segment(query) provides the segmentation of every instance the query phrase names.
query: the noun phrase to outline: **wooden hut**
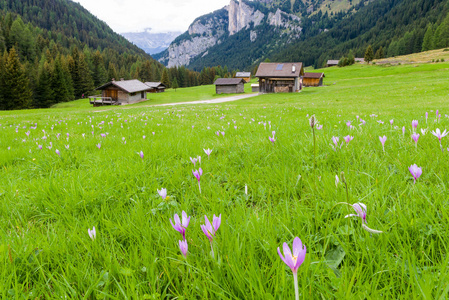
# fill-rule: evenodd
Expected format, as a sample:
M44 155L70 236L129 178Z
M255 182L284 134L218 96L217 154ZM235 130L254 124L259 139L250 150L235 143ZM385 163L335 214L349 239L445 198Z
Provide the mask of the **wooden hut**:
M216 87L216 94L220 94L244 93L244 88L245 80L241 78L219 78L213 83Z
M324 73L316 73L306 72L305 74L304 72L303 83L305 87L318 86L322 86L323 84L323 78L325 77Z
M235 76L235 78L240 78L244 79L246 83L249 83L251 78L251 72L237 72Z
M145 82L145 84L149 86L152 89L148 91L150 92L148 93L160 93L165 91L166 87L163 83L159 82Z
M338 66L339 60L328 60L326 64L326 67Z
M253 92L259 92L259 84L251 84L252 93Z
M146 94L151 88L147 85L138 80L125 80L121 79L120 81L113 80L95 89L97 90L101 90L103 94L96 96L90 96L90 104L93 104L94 106L109 105L118 105L129 104L139 102L146 99Z
M295 92L299 92L302 88L302 77L304 74L303 64L300 62L292 63L261 63L256 74L259 79L259 92L262 93Z

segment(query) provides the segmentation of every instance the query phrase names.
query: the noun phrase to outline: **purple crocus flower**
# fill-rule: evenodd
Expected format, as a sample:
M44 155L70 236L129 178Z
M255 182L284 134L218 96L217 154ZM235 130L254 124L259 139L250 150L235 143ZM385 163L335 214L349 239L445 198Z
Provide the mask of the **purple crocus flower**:
M418 120L413 120L412 123L412 127L416 129L418 125Z
M439 110L437 108L436 112L436 116L438 119L439 114Z
M421 176L422 172L422 168L419 167L415 164L414 164L409 167L409 170L412 175L414 179L414 184L416 184L416 180Z
M351 121L347 121L346 123L347 127L350 127L351 125Z
M347 136L345 136L344 139L347 144L351 141L352 141L354 137L349 135Z
M55 151L58 156L60 156L60 152L57 148L56 151Z
M405 127L404 125L402 129L403 135L404 137L405 134Z
M295 299L299 299L299 292L298 287L297 272L302 263L304 262L306 254L306 246L302 244L301 240L296 236L293 241L292 252L286 242L283 243L283 247L284 257L282 254L279 247L277 249L279 255L283 262L289 267L290 267L293 273L294 280L295 294Z
M99 143L96 145L98 148L99 150L101 147L101 143Z
M203 147L204 152L208 155L208 159L212 151L211 149L204 149Z
M425 114L426 120L426 124L427 122L428 116L428 112L426 112Z
M191 162L194 164L194 167L197 161L197 158L194 158L190 157Z
M302 244L301 239L300 241L299 237L295 237L295 238L293 242L293 251L291 251L287 243L284 243L283 246L284 257L282 254L279 247L277 249L280 257L287 266L291 268L293 274L297 274L297 272L299 268L303 262L305 258L306 252L306 246Z
M441 133L439 128L435 129L437 130L430 132L439 139L440 145L441 143L441 138L447 135L448 134L449 134L449 132L447 132L445 129L443 133Z
M101 137L106 137L106 134L102 133L101 132Z
M167 197L167 190L164 188L160 189L162 190L157 190L158 193L162 198L164 201Z
M179 246L180 250L184 256L185 257L187 256L188 246L187 241L185 240L181 241L179 241Z
M393 119L391 120L390 121L390 125L393 125L394 121Z
M138 153L142 160L144 159L144 155L143 151L141 151Z
M379 139L382 144L383 150L385 152L384 146L387 139L388 138L384 135L383 137L379 136Z
M175 225L170 218L170 222L174 229L179 232L183 235L183 239L185 240L185 233L190 221L190 217L188 217L185 211L182 211L182 222L177 213L176 215L175 213L174 217Z
M196 177L197 181L198 181L199 191L201 194L200 179L201 177L203 172L201 168L201 166L199 169L194 171L192 170L193 175Z
M217 136L220 136L220 131L216 131L218 132L215 132Z
M93 227L91 231L88 227L88 234L90 238L94 241L96 238L96 230L94 226Z
M420 135L416 133L413 133L412 136L412 138L415 142L415 146L417 146L418 138L419 140Z
M323 127L323 125L317 124L316 128L318 129L316 130L321 130Z
M38 147L41 151L43 147L42 145L38 145Z
M225 132L223 131L221 133L223 137L225 134Z
M218 230L221 224L221 213L218 218L214 213L213 218L213 220L212 225L210 222L207 217L206 215L205 218L205 224L200 226L203 232L209 240L210 241L211 249L211 253L212 257L214 257L214 253L213 246L212 242L217 230Z
M339 137L337 137L333 136L332 139L332 140L335 145L335 147L338 147Z
M356 216L354 217L360 217L364 223L367 223L366 219L366 215L367 209L365 204L361 203L356 203L352 205L351 205L357 213L358 214L350 214L345 216L345 218Z
M271 137L269 137L269 139L274 145L274 142L277 140L275 138Z

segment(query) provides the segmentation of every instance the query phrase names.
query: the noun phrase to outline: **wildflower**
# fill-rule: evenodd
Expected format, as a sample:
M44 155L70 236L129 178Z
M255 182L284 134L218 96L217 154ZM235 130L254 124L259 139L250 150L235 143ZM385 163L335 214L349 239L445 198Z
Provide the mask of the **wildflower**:
M441 143L441 138L447 135L449 132L448 133L445 129L443 133L441 133L439 128L435 129L437 130L430 132L439 139L440 145Z
M317 124L316 128L317 130L321 130L323 127L323 125L321 125ZM352 125L351 128L352 130Z
M379 139L382 144L383 150L385 153L384 145L387 139L388 138L384 135L383 137L379 136Z
M213 246L212 242L217 230L218 230L221 224L221 213L217 218L214 213L213 218L213 220L212 225L210 222L207 217L206 215L205 218L205 224L200 226L203 232L209 240L210 241L211 249L211 253L212 257L214 257L214 253Z
M56 151L55 151L58 156L60 156L60 152L57 148Z
M180 250L184 256L185 257L187 256L188 246L187 241L185 240L181 241L179 241L179 246Z
M345 218L352 217L352 216L359 217L361 218L364 223L367 223L366 218L366 211L367 209L365 204L361 203L356 203L352 205L351 205L357 213L358 214L350 214L345 216Z
M394 119L390 120L390 125L393 125L394 120L392 120Z
M96 230L94 226L93 226L92 230L88 229L88 233L90 238L93 240L97 239L96 238Z
M413 120L412 123L412 127L416 129L418 125L418 120Z
M338 186L338 185L340 182L338 175L335 175L335 184L337 188Z
M38 147L41 151L43 147L42 145L38 145Z
M412 138L415 142L415 146L417 146L418 138L419 140L420 135L416 133L413 133Z
M200 169L194 171L192 170L193 175L195 176L198 182L199 190L200 194L201 193L200 180L201 177L203 172L201 168L198 168Z
M197 158L194 158L190 157L191 162L194 164L194 167L197 161Z
M269 137L269 139L274 145L274 142L277 140L275 138L271 137Z
M428 129L421 129L421 132L424 136L426 134Z
M351 121L347 121L346 123L347 127L350 127L351 125Z
M225 132L223 131L221 133L223 137L225 134Z
M420 177L422 173L422 169L415 164L414 164L409 167L409 170L412 175L414 179L414 184L416 184L416 180Z
M69 145L65 145L65 147L68 151L69 148Z
M338 147L339 137L337 137L333 136L332 139L333 142L335 146L335 149ZM341 144L340 147L341 149Z
M405 134L405 126L402 127L403 137Z
M301 240L296 236L293 241L292 252L286 242L283 244L283 248L284 256L282 255L279 246L277 249L279 255L283 262L289 267L290 267L293 273L294 281L295 295L295 299L299 299L298 282L297 275L297 271L305 259L306 253L306 246L302 244Z
M204 149L203 147L204 152L208 155L208 159L212 151L211 149Z
M349 135L347 136L345 136L344 139L347 144L351 141L352 141L354 137Z
M157 190L158 193L162 198L164 201L167 197L167 190L164 188L160 189L162 190Z
M427 122L428 116L428 112L426 112L425 114L426 120L426 124Z
M174 217L175 225L170 218L170 222L174 229L179 232L183 235L183 239L185 240L185 233L190 221L190 217L188 217L185 211L182 211L182 222L177 213L176 215L175 213Z
M101 143L99 143L96 145L98 148L99 150L101 147Z

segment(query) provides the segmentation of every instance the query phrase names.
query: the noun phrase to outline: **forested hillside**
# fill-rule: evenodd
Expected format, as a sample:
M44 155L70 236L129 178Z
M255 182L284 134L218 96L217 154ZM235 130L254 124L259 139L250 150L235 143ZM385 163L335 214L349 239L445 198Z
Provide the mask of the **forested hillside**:
M269 57L274 60L302 61L307 65L323 66L328 59L338 59L352 50L355 55L362 57L368 45L372 45L375 53L381 46L385 55L389 57L414 53L449 46L449 2L442 0L379 0L365 6L356 13L343 19L335 26L327 32L324 32L317 36L300 40L283 50Z
M0 110L48 107L56 103L68 101L95 93L94 88L114 78L137 78L143 81L160 81L166 68L142 50L111 30L105 23L99 20L77 3L67 0L0 0ZM174 69L165 71L168 85L178 75L179 86L190 86L199 84L200 74L186 69L180 70Z

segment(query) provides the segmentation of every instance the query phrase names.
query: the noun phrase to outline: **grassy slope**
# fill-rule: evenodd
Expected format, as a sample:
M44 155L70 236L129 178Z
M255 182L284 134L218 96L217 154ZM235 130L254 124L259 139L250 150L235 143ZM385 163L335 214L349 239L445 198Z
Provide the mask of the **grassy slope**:
M188 299L293 299L293 283L291 272L275 252L286 240L290 245L294 236L299 236L307 247L307 257L299 272L299 286L302 299L447 299L449 275L446 238L449 232L447 203L449 172L449 151L440 152L437 138L430 134L420 136L417 148L410 138L412 119L419 120L419 128L448 128L449 63L389 67L361 65L326 69L325 87L309 88L298 94L265 95L247 100L217 105L180 106L176 108L129 107L94 113L92 108L10 112L0 114L0 198L0 283L0 297L57 298L61 297L134 298L164 299L176 297ZM372 235L361 229L360 219L343 219L352 209L335 203L346 201L346 194L341 184L337 189L333 180L343 170L348 181L350 201L368 204L368 226L385 232L380 235ZM186 261L179 253L177 243L182 236L171 227L169 219L183 210L192 216L187 232L189 254ZM222 223L214 239L215 260L209 256L209 244L199 227L205 217L222 213ZM314 112L324 128L317 132L317 171L313 167L313 147L308 117ZM201 195L191 172L193 167L188 157L202 155ZM329 145L333 136L342 137L351 134L355 139L335 153ZM423 168L423 174L415 186L407 168L414 162ZM170 198L162 201L155 190L166 187ZM97 227L97 239L93 242L88 238L87 229ZM441 123L433 123L435 109L441 109ZM388 136L384 153L378 138L381 134ZM359 129L349 130L345 124L349 119ZM276 130L276 141L273 146L267 138ZM214 148L209 160L202 148ZM358 126L356 115L366 120L366 125ZM444 148L449 147L449 138L442 138ZM225 136L216 137L216 130L225 131ZM143 160L136 154L140 150L146 155ZM428 125L423 115L427 110L429 114ZM43 130L47 133L47 140L42 140ZM36 143L44 145L43 151L38 149ZM247 183L249 194L243 194ZM37 130L29 129L36 122ZM109 133L103 139L99 133ZM47 149L51 140L53 149Z

